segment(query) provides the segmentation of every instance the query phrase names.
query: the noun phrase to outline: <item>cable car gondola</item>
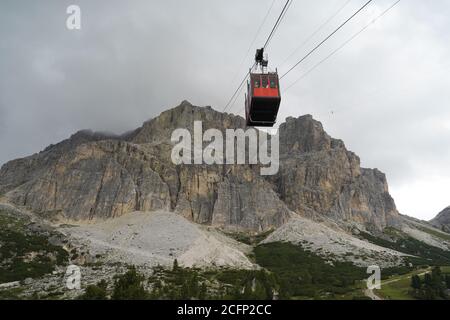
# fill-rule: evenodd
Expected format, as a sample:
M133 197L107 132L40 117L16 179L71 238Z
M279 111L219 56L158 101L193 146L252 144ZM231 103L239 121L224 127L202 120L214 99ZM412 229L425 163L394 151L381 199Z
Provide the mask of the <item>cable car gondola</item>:
M247 127L272 127L275 125L281 100L279 84L279 79L277 71L273 72L267 72L268 60L264 58L264 48L257 50L255 57L255 70L250 69L250 78L248 84L248 92L245 101Z

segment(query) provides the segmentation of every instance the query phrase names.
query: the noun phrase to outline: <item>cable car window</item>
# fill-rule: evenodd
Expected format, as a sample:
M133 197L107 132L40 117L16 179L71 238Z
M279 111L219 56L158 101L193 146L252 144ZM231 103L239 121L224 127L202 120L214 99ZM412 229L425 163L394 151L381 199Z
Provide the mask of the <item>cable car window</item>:
M254 83L254 87L256 88L260 88L260 79L255 79Z
M276 80L273 78L271 78L270 81L270 88L276 88Z
M268 82L268 78L267 77L263 77L262 80L262 87L264 88L268 88L269 86Z

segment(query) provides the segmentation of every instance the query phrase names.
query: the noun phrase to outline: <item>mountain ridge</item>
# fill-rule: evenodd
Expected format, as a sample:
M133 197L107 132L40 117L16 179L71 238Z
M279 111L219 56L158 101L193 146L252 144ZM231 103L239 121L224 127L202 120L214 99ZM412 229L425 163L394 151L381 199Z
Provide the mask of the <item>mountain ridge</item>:
M269 177L261 177L253 165L174 166L170 161L171 133L176 128L186 128L191 131L195 120L203 121L203 129L214 128L221 130L241 128L245 130L245 120L241 117L219 112L209 107L197 107L184 100L178 107L162 112L159 116L147 121L139 128L123 135L113 135L83 130L35 155L6 163L0 170L0 192L12 203L23 206L42 214L76 220L112 218L134 211L172 210L195 222L237 231L262 232L276 228L288 221L293 213L316 219L329 218L341 224L355 224L362 228L382 229L398 223L398 212L388 190L386 176L378 170L361 168L359 157L347 150L343 141L330 137L323 128L322 124L309 115L288 119L280 127L280 169L277 175Z
M443 210L434 218L430 221L431 224L436 227L446 232L450 232L450 206Z

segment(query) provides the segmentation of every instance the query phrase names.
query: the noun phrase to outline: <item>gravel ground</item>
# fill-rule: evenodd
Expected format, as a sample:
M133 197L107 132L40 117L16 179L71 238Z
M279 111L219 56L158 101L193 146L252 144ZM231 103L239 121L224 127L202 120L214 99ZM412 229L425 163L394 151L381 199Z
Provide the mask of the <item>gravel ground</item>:
M427 244L444 250L449 250L450 246L448 242L443 240L428 233L417 229L406 226L404 226L401 230L410 236Z
M340 230L333 229L323 224L317 223L299 216L296 216L269 236L263 243L282 242L290 242L295 244L299 244L303 247L326 257L334 256L338 260L343 261L349 261L361 266L378 265L382 267L394 266L402 263L402 253L375 245L359 239Z
M73 240L82 243L88 247L91 255L103 255L107 262L124 262L129 264L151 266L159 265L170 266L176 258L180 264L189 267L208 267L213 266L224 267L243 268L247 269L255 267L245 255L246 248L237 242L218 233L190 222L184 218L171 212L160 211L151 213L135 212L115 219L89 224L83 224L60 228L61 231Z

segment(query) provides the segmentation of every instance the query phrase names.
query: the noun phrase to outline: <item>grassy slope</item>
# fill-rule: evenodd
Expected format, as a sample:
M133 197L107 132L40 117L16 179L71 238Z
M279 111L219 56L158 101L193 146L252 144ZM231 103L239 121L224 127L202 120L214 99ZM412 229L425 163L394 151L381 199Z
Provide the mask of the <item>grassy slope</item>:
M414 275L419 275L423 282L425 272L426 273L431 272L431 268L417 270L406 275L393 277L388 280L382 282L382 286L381 290L376 291L377 294L385 299L394 300L416 300L410 293L411 287L411 277ZM441 269L443 275L450 275L450 266L442 266Z
M411 277L414 275L422 275L426 272L430 272L431 268L416 270L405 275L394 276L382 282L381 290L376 290L377 295L381 296L385 299L396 300L416 300L408 293L411 289Z
M393 282L388 284L382 285L382 289L375 292L379 295L385 299L396 300L414 300L414 298L409 295L410 285L411 281L410 277L405 277Z
M364 232L360 232L360 237L374 244L408 254L415 256L417 258L410 258L409 261L415 265L434 265L443 266L450 265L450 252L432 246L413 238L398 230L391 229L384 231L395 240L391 241L380 238Z
M301 247L286 243L273 243L259 246L255 248L255 257L257 263L274 273L277 277L280 287L280 292L281 298L307 299L349 299L361 296L360 281L367 277L365 268L361 268L346 262L335 262L331 264L323 258L301 248Z
M450 241L450 234L445 233L440 231L425 227L426 226L417 226L416 224L416 228L420 230L438 238L446 241Z
M39 234L34 231L29 230L27 220L14 213L0 209L0 283L24 280L29 277L36 278L52 272L56 265L66 265L68 254L62 247L50 244L48 238L50 234Z

